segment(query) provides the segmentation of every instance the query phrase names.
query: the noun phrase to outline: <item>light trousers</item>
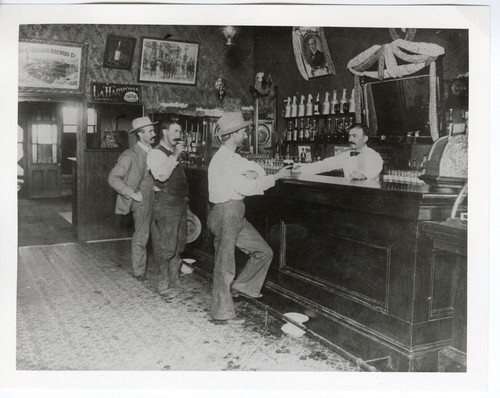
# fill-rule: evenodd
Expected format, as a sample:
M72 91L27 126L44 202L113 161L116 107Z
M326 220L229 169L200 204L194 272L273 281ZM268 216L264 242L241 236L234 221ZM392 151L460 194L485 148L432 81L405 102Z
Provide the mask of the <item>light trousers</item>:
M236 315L231 292L231 288L253 297L258 297L264 282L273 257L272 250L255 228L244 218L245 210L244 202L240 200L232 200L221 204L215 204L209 212L207 224L209 228L214 235L215 263L213 275L211 315L214 319L222 320L233 319ZM235 250L236 246L250 257L241 272L236 279Z

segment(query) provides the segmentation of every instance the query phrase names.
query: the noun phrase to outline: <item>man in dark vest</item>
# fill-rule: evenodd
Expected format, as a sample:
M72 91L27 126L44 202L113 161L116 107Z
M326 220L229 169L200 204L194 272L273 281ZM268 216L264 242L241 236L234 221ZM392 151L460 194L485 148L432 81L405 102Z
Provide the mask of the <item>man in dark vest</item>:
M157 287L158 292L164 296L173 297L180 287L180 277L179 272L181 264L181 253L185 250L187 235L187 228L188 184L183 170L178 160L181 153L186 150L181 134L181 127L177 122L170 120L161 124L160 144L148 154L147 163L153 177L156 189L153 207L153 214L154 222L159 234L159 242L158 246L159 255L156 261L159 267L160 275Z
M132 129L127 133L136 135L137 142L123 152L119 157L116 164L108 176L108 184L118 193L116 202L115 213L124 215L132 211L134 222L134 232L132 238L132 268L134 276L140 280L146 279L147 263L147 251L146 247L150 234L152 219L152 207L154 196L154 183L146 165L147 154L152 150L151 145L156 135L154 125L159 122L152 122L149 117L140 117L132 120ZM153 247L155 250L155 236L153 232Z

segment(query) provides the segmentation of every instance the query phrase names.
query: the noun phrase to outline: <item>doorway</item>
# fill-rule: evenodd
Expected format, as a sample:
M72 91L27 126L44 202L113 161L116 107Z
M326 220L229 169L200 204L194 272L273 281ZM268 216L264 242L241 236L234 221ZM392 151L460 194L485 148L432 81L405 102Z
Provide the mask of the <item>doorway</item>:
M19 193L21 197L34 198L58 198L64 196L71 196L72 188L72 159L76 159L76 151L77 141L76 137L78 116L78 107L76 103L66 102L20 102L18 109L18 135L22 135L22 145L18 149L22 149L22 153L18 155L19 161L23 176L23 186Z

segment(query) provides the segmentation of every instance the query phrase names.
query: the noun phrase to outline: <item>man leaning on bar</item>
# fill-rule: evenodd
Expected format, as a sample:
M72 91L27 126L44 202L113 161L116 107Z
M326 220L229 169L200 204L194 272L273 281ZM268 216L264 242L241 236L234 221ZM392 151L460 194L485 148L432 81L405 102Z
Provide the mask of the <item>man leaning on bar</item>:
M300 164L294 171L306 175L317 174L339 169L343 170L344 177L353 180L378 180L383 167L383 161L380 155L374 150L366 145L370 131L367 125L361 124L355 124L350 127L348 135L350 150L343 152L336 156L326 158L323 160L308 164Z

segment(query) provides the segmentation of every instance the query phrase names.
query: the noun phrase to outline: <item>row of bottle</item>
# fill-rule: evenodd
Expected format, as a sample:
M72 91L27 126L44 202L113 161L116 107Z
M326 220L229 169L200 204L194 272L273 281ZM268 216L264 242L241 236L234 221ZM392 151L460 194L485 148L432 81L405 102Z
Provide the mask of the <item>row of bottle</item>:
M284 114L285 118L303 117L305 116L355 113L355 109L356 105L355 100L355 93L353 88L352 90L350 99L347 98L347 89L343 89L342 96L339 102L337 98L337 90L333 90L331 101L330 98L330 93L326 91L323 103L321 101L319 92L314 103L312 94L308 94L307 103L304 103L306 99L304 95L300 95L300 103L297 103L297 96L289 97L286 102Z
M348 136L347 132L349 128L354 122L354 116L350 115L348 116L333 118L318 121L314 118L304 118L289 120L286 129L283 133L283 141L290 142L303 142L326 141L333 141L337 142L347 140Z

